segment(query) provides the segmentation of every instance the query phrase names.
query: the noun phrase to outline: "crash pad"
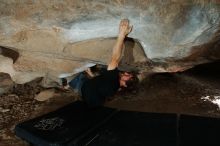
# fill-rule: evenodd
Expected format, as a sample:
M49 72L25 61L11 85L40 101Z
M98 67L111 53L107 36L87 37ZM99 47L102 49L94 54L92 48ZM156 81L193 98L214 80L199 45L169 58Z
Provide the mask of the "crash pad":
M118 110L104 107L89 108L84 102L78 101L67 105L55 111L39 117L26 121L16 125L15 130L16 135L34 145L45 146L65 146L69 143L73 143L72 144L76 143L78 139L83 138L86 133L90 131L94 130L98 127L110 117Z
M79 142L79 146L86 146L84 145L93 146L149 146L176 146L177 142L176 134L177 130L177 126L176 121L177 119L176 114L152 113L137 112L129 111L120 111L114 115L108 122L100 127L99 130L93 132L89 134L83 139Z
M218 118L206 117L196 116L186 115L182 115L180 116L179 125L179 134L180 146L220 146L219 136L220 126L220 119Z
M193 146L197 145L202 146L219 146L218 138L220 129L220 119L218 118L204 117L166 113L152 113L132 111L128 111L104 107L91 108L87 106L87 104L81 101L77 101L67 105L55 111L33 119L19 123L15 128L15 132L17 136L27 141L33 145L42 146L144 146L148 145L153 146Z

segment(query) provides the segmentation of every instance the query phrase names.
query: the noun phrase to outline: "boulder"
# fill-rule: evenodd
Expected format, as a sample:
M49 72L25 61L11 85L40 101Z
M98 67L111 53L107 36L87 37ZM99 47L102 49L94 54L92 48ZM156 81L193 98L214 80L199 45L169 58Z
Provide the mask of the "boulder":
M25 1L3 0L0 6L0 59L5 61L0 63L0 72L8 73L16 83L25 83L39 77L44 77L45 80L50 80L46 86L54 86L54 82L58 82L60 76L64 74L71 76L95 64L108 64L116 37L118 33L118 24L122 18L128 18L133 26L133 30L129 36L120 68L126 70L136 70L140 72L176 72L185 70L199 64L219 60L220 56L220 3L216 0L190 0L168 0L164 1L146 0L126 0L128 1L114 0L109 1L103 0L93 0L85 1L77 0L71 1L67 0L63 1L57 0L51 1Z

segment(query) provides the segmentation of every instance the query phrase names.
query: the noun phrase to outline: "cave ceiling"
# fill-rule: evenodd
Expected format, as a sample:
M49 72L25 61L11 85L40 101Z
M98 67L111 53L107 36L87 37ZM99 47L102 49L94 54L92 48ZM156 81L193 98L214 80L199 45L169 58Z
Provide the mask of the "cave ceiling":
M113 0L55 0L51 1L47 0L41 0L37 1L33 0L0 0L0 72L8 73L15 82L20 83L28 82L39 77L44 77L48 82L48 86L53 82L58 80L62 74L72 75L96 64L101 64L106 65L111 57L111 53L118 31L118 24L122 18L128 18L133 26L133 30L130 34L126 42L124 54L129 54L122 57L121 69L126 68L138 70L140 72L176 72L185 70L199 64L219 60L220 56L220 0Z

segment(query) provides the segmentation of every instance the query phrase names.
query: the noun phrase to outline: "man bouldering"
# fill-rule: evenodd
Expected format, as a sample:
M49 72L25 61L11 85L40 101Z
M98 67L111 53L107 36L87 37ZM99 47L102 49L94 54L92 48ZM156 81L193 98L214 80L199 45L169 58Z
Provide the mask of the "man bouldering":
M118 37L115 44L113 50L111 59L107 67L107 70L102 73L99 75L94 77L91 71L87 69L87 73L91 76L93 76L91 78L87 77L84 73L81 73L74 78L74 79L69 82L69 86L80 94L83 100L90 106L99 106L103 104L106 100L107 99L112 96L118 91L122 88L124 88L128 87L131 82L134 81L134 76L132 73L126 72L122 72L118 70L118 66L121 59L122 53L124 46L124 41L126 37L132 30L132 26L129 25L129 21L128 19L124 19L120 21Z

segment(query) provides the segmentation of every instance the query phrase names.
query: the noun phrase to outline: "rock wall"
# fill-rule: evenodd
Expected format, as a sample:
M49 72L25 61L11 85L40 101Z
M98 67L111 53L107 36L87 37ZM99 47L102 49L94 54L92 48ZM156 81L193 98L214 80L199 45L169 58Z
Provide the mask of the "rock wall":
M219 59L219 47L220 36L219 32L220 20L220 0L114 0L62 0L64 1L56 0L51 1L49 0L1 0L0 9L0 39L1 53L4 47L17 51L19 56L15 63L10 55L0 55L0 72L4 72L9 74L16 83L24 83L32 80L38 77L44 77L56 82L62 73L74 74L96 63L107 64L111 54L111 50L114 44L114 37L116 37L118 32L118 25L121 18L128 18L133 26L133 30L129 37L134 38L133 42L128 40L128 48L134 49L132 50L133 61L126 65L138 64L139 70L158 72L172 72L186 69L198 64L205 62ZM148 66L147 62L151 62L151 67Z

